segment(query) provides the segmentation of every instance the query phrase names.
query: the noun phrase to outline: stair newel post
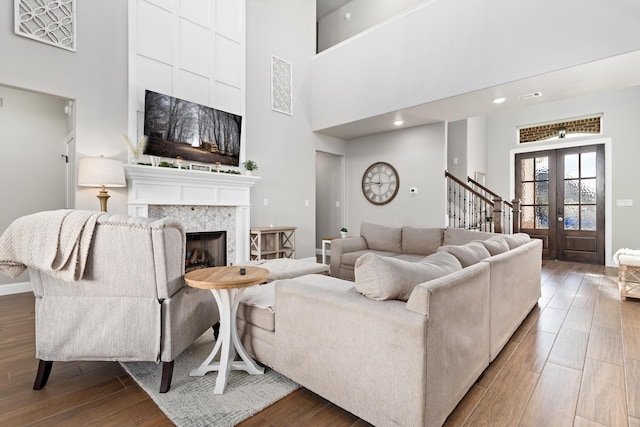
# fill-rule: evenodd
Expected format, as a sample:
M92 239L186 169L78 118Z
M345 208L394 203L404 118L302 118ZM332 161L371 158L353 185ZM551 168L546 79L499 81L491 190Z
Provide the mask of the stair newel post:
M494 227L494 233L503 233L503 224L502 205L503 205L501 197L494 197L493 200L494 205L493 210L492 216Z
M520 216L521 209L520 207L521 203L520 199L513 199L512 202L512 221L513 233L518 233L520 232L521 222L521 214Z

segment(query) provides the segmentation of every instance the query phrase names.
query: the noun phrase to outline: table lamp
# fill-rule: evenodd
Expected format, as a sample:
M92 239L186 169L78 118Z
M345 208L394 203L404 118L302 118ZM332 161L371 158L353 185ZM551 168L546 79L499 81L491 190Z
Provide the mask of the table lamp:
M85 157L79 159L78 170L78 186L99 187L100 190L97 196L99 198L101 211L107 212L107 201L110 196L106 190L107 187L126 187L123 162L116 159L101 157Z

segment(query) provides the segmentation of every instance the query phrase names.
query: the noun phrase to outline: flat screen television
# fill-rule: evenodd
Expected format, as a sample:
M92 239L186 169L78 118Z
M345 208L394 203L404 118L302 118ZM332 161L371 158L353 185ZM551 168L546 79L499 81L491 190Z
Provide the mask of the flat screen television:
M242 117L237 115L148 90L145 90L144 124L144 134L149 138L143 154L154 156L170 158L180 157L187 161L235 166L239 166L240 144Z

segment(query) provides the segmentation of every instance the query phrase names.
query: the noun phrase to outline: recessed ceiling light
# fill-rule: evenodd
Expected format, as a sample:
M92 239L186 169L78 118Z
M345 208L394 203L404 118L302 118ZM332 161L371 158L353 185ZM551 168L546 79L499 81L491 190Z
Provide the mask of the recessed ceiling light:
M496 97L498 98L494 98L492 102L495 104L499 104L503 103L508 99L505 97Z
M403 120L397 120L392 123L396 126L400 126L404 123Z

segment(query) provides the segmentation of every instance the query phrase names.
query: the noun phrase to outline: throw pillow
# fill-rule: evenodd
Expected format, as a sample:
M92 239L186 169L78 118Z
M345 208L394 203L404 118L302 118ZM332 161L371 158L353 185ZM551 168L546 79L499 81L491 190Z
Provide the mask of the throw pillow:
M492 256L500 254L510 250L510 248L505 239L500 236L495 236L487 240L483 240L477 241L483 244L490 254Z
M510 249L513 249L527 243L531 240L529 235L525 233L518 233L514 234L505 234L501 236L505 239Z
M461 264L463 268L474 264L482 260L491 256L491 255L482 243L477 241L474 241L460 246L452 245L446 245L439 248L438 251L443 251L448 252L456 257Z
M390 257L384 257L368 252L357 259L354 269L356 290L368 298L379 300L396 300L407 301L416 285L445 275L461 269L460 263L450 254L433 258L429 261L425 259L420 262L410 262Z
M361 222L360 234L366 241L369 249L399 253L402 253L402 228L398 227L391 227L365 222Z
M429 255L435 253L442 244L444 231L442 228L417 228L406 226L402 228L402 252L405 254L412 254Z
M496 235L495 233L485 232L470 230L454 228L446 228L444 231L444 238L443 245L462 245L475 240L483 240L488 239Z

